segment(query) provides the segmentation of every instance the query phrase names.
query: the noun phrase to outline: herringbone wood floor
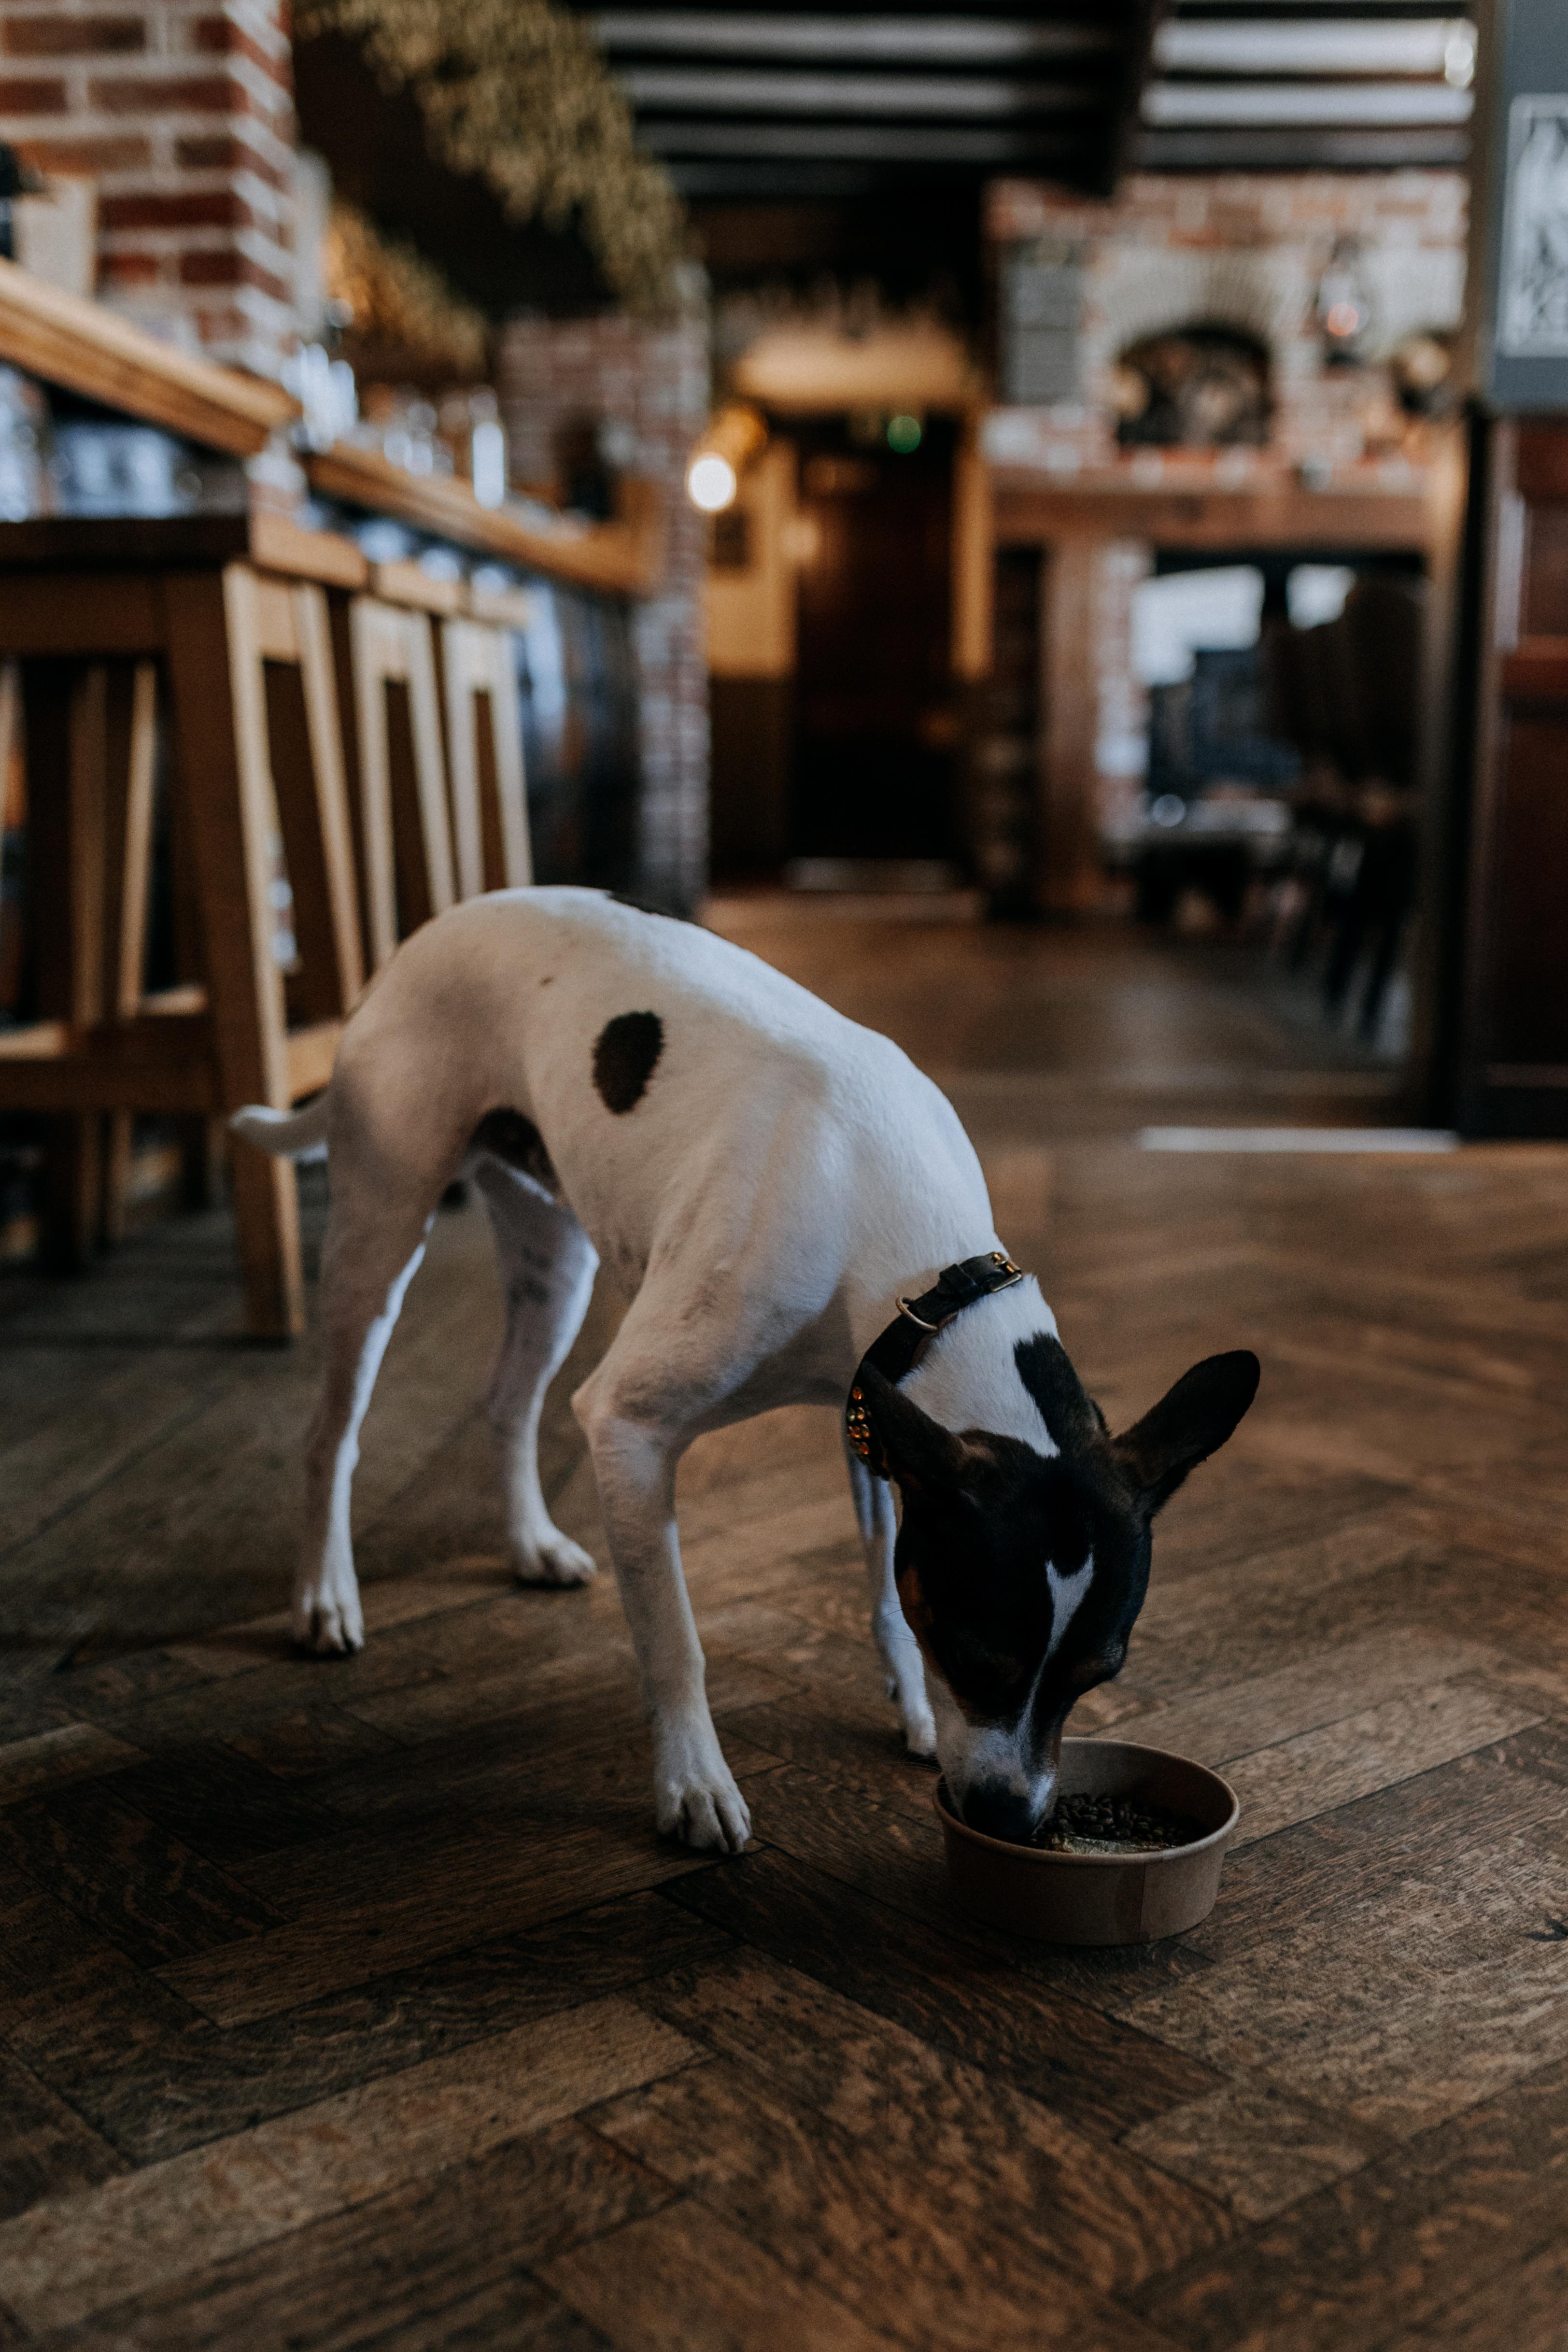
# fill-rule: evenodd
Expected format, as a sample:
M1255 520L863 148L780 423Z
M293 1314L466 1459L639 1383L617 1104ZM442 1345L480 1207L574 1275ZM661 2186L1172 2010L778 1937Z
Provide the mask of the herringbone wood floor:
M1143 1952L1068 1955L975 1930L946 1905L926 1771L902 1759L879 1689L831 1417L789 1413L698 1448L684 1475L683 1530L717 1718L758 1828L744 1861L694 1862L653 1836L626 1640L610 1582L571 1596L508 1588L479 1394L497 1322L486 1234L472 1210L444 1218L382 1377L359 1483L371 1646L341 1666L292 1658L282 1627L310 1358L240 1348L223 1221L156 1228L83 1286L7 1286L0 1419L0 2341L130 2347L500 2347L1144 2352L1558 2352L1568 2337L1568 1575L1563 1550L1568 1151L1495 1149L1438 1160L1154 1158L1132 1148L1143 1118L1375 1118L1380 1084L1228 987L1213 956L1105 938L841 922L731 909L738 932L853 1013L893 1029L951 1087L991 1168L1004 1235L1040 1271L1072 1353L1114 1421L1214 1347L1255 1345L1265 1388L1233 1446L1169 1508L1128 1670L1082 1714L1225 1765L1246 1807L1217 1912L1198 1933ZM565 1408L570 1368L549 1414L549 1480L568 1528L594 1541L592 1495ZM577 1368L604 1341L607 1303L596 1304Z

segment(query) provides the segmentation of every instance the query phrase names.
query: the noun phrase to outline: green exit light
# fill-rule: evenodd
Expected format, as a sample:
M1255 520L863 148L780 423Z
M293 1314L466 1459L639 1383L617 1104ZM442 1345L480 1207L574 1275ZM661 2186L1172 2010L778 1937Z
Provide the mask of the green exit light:
M922 425L917 417L907 413L891 416L886 428L886 437L889 446L897 454L910 454L919 447L923 436Z

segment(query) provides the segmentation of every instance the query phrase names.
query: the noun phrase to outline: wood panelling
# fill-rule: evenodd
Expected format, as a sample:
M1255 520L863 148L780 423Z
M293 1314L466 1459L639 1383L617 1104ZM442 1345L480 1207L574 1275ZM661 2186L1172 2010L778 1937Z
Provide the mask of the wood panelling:
M1478 586L1479 657L1458 1102L1462 1120L1476 1132L1568 1134L1568 426L1552 420L1528 425L1504 421L1477 428L1486 462L1478 467L1484 559Z

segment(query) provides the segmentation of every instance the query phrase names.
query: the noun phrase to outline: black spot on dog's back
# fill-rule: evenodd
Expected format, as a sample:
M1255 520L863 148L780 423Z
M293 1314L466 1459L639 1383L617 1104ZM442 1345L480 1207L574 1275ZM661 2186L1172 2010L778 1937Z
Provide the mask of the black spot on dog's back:
M612 1114L624 1115L632 1110L643 1097L664 1048L664 1027L659 1014L640 1010L613 1017L601 1030L593 1048L593 1081L601 1100Z

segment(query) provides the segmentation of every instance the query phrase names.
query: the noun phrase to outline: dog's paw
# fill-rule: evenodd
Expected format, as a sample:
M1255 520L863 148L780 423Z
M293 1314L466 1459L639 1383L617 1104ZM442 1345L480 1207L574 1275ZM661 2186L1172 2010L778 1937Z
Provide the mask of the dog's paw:
M921 1711L905 1711L902 1718L906 1752L914 1759L934 1762L936 1759L936 1735L934 1718L928 1707Z
M318 1655L349 1655L362 1648L365 1636L360 1599L356 1589L344 1592L312 1587L297 1595L294 1608L293 1633L297 1647Z
M522 1584L570 1587L586 1584L597 1575L597 1566L591 1555L570 1538L553 1528L541 1539L528 1542L514 1539L510 1550L517 1580Z
M907 1753L917 1759L934 1761L936 1756L936 1737L934 1717L923 1688L913 1696L902 1690L895 1675L890 1674L884 1680L885 1695L898 1707Z
M740 1853L752 1834L749 1811L716 1743L707 1756L694 1756L683 1763L673 1757L655 1764L655 1822L660 1832L699 1851Z

